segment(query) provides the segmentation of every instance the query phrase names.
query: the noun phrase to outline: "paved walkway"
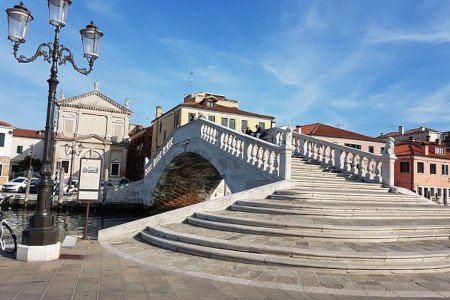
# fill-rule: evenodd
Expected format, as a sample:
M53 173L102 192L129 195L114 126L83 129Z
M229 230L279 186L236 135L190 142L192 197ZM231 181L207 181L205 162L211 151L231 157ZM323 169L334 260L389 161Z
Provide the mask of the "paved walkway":
M0 299L206 299L360 299L364 294L347 277L341 275L325 274L320 275L304 272L302 279L309 282L298 282L297 289L293 289L291 285L275 280L273 285L269 282L251 281L240 275L245 273L240 263L227 262L231 265L235 264L235 277L222 277L200 272L186 271L170 266L172 256L165 251L167 256L154 256L155 261L138 261L125 252L120 253L117 248L107 244L101 245L96 241L78 240L75 247L62 247L62 259L49 262L30 263L22 262L6 256L0 257ZM450 289L450 280L448 273L418 277L405 275L401 281L394 281L389 284L389 277L359 275L359 283L365 283L374 292L379 287L379 294L365 293L365 299L378 299L386 297L441 298L450 297L450 293L438 293L433 291L441 291L446 287ZM211 265L218 261L207 259ZM310 282L320 282L315 287ZM251 267L246 270L251 273Z
M273 292L297 293L298 296L322 297L332 299L337 296L343 299L354 297L358 299L363 298L367 299L373 297L378 299L391 297L434 298L450 298L450 273L428 273L392 275L370 274L344 274L298 268L241 263L231 261L219 260L162 249L148 244L142 241L139 236L126 235L113 238L103 244L108 250L131 261L144 265L173 272L182 276L188 274L199 278L203 277L218 282L234 285L238 282L246 285L246 289L252 287L259 291L260 287L271 288Z
M240 284L247 281L237 279L233 282L228 282L190 275L189 273L175 272L165 269L138 263L116 255L109 252L96 241L90 241L78 240L75 247L62 248L62 253L66 258L48 262L31 263L21 262L6 256L0 257L0 299L131 299L267 299L359 299L359 297L325 295L318 293L278 289Z

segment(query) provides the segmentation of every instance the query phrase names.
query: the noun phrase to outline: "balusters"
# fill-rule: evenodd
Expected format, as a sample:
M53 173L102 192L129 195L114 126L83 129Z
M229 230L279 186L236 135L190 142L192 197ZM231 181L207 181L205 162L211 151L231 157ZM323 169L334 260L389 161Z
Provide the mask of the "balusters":
M271 174L273 174L274 168L275 155L274 151L269 151L268 164L267 168L266 170Z
M256 166L258 166L258 155L259 149L258 145L255 144L253 147L252 154L252 164Z
M236 156L237 150L236 145L237 139L235 136L234 138L232 137L231 147L232 149L231 154L234 156Z

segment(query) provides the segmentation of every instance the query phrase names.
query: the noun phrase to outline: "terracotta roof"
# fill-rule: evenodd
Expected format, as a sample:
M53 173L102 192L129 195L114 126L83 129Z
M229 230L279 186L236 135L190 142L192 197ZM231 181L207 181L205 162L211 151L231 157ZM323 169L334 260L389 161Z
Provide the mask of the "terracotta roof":
M228 107L217 105L213 107L207 106L199 103L191 102L185 102L187 103L182 103L178 106L188 107L205 110L215 111L219 112L230 113L241 115L245 115L254 117L270 119L275 119L275 117L266 115L259 114L251 112L244 111L237 108L232 107Z
M2 121L0 121L0 126L5 127L13 127L13 126L6 122Z
M436 143L428 143L408 141L406 142L396 142L394 149L396 156L411 156L409 155L417 156L421 156L437 158L446 159L450 159L450 152L445 150L445 147L441 145L436 145ZM431 146L436 146L444 148L445 154L441 155L434 152L434 147L430 147ZM429 152L428 155L425 155L425 145L429 145Z
M39 130L26 129L14 128L13 132L13 136L16 137L21 137L39 139L43 139L44 137L44 132L43 130L39 131Z
M324 124L320 123L313 123L315 124L303 125L297 125L297 128L301 127L302 134L309 135L321 136L330 137L343 138L359 140L370 141L384 143L384 140L371 137L346 130Z
M403 135L407 135L424 132L429 131L436 132L440 132L438 131L430 128L424 127L418 127L420 128L409 129L411 130L406 130ZM393 131L395 132L385 133L379 136L380 137L395 137L400 135L401 134L397 131ZM424 130L421 129L424 128Z

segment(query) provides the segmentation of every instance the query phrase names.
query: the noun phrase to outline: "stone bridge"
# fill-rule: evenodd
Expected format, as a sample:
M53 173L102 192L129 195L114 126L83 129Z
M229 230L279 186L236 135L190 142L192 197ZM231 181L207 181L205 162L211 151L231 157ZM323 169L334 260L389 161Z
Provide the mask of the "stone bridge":
M202 200L207 200L223 179L232 194L279 181L290 179L291 172L290 168L291 164L292 147L289 142L286 146L286 136L293 136L286 132L277 132L277 145L236 131L203 119L199 119L175 130L145 166L145 176L142 180L108 190L105 199L107 204L120 203L140 203L148 206L185 196L197 196Z

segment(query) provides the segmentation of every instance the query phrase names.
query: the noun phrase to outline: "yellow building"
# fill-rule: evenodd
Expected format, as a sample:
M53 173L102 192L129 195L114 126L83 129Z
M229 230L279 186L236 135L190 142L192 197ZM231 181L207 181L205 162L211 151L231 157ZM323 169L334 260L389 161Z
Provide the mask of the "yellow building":
M238 131L244 132L249 127L254 133L258 124L264 130L273 126L274 117L245 111L239 109L237 100L228 99L223 95L204 93L196 93L188 95L184 98L184 102L178 105L167 112L163 114L161 106L156 106L156 117L152 122L153 126L152 147L152 156L157 148L163 144L166 139L172 132L176 128L182 126L199 117L202 116L211 121Z

